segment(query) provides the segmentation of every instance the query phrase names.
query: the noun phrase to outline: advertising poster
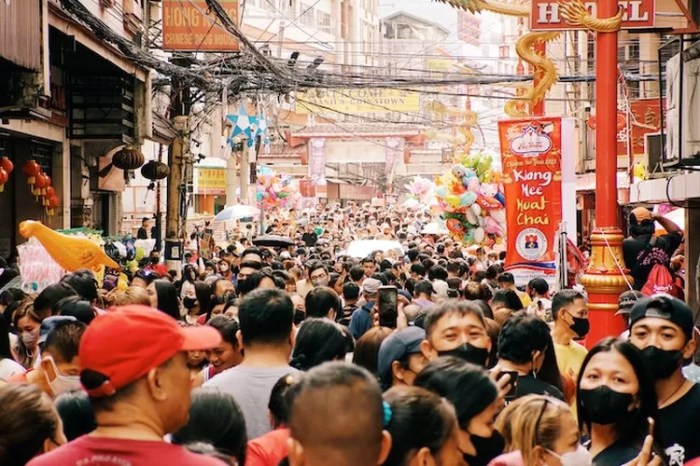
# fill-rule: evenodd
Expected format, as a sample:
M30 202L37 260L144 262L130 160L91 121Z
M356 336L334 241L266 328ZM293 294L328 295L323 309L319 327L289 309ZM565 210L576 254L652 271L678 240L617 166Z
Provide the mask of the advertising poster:
M561 118L534 117L525 119L507 120L498 122L503 170L503 180L506 200L507 236L507 254L505 268L516 276L516 282L523 283L532 278L556 274L556 253L557 235L562 220L561 163Z

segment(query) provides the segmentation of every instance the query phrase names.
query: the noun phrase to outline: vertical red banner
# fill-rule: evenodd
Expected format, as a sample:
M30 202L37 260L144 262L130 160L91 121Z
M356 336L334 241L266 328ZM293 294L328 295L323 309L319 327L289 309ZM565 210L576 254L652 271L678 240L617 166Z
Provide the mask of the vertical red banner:
M507 251L505 268L514 274L520 284L532 278L545 275L554 275L556 271L556 253L557 235L562 220L561 167L561 119L557 117L535 117L524 119L499 121L499 136L502 156L503 178L506 202L507 233Z

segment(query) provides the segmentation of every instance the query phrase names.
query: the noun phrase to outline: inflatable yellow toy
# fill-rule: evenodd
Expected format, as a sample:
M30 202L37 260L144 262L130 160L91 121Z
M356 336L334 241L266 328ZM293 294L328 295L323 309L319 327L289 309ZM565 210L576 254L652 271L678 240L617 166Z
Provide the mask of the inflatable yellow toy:
M97 272L102 264L115 270L121 270L120 266L105 253L100 246L88 239L59 233L49 228L37 221L28 220L20 223L19 230L21 235L28 239L33 236L41 243L49 254L64 270L71 272L83 268L87 268Z

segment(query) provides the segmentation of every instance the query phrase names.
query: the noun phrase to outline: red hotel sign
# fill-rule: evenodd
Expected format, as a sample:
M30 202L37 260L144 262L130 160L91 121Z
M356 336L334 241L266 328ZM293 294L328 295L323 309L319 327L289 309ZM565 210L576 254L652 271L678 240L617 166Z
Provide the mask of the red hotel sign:
M534 31L557 30L566 30L587 29L582 26L573 26L567 23L560 15L560 11L559 2L555 0L531 0L530 29ZM623 14L622 19L622 29L653 28L655 19L655 0L620 0L618 2ZM597 18L597 2L583 0L584 5L593 16ZM568 0L562 0L564 3Z

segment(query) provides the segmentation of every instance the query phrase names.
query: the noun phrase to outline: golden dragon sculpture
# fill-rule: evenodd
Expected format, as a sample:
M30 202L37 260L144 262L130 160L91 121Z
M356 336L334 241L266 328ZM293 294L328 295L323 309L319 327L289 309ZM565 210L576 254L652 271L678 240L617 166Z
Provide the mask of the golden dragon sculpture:
M550 42L558 36L560 32L531 32L520 37L516 44L516 51L519 57L533 67L536 85L516 86L516 98L507 102L503 110L511 117L522 117L529 116L536 105L543 100L546 94L556 82L558 78L557 68L551 60L537 53L534 48L535 44L542 42ZM606 32L618 30L621 24L622 13L620 9L614 17L601 19L593 17L585 7L581 0L559 0L560 14L569 25L580 27L584 27L597 32ZM531 9L529 1L513 3L499 0L437 0L453 7L474 13L486 11L512 16L529 17Z
M463 118L463 122L457 129L462 137L449 136L445 137L433 129L425 133L430 139L437 140L446 140L453 143L456 146L460 147L462 153L454 157L462 157L462 154L469 154L475 138L471 128L478 125L478 117L477 113L468 109L462 110L457 108L449 107L438 101L434 100L427 104L426 109L435 113L441 118L447 116L452 117Z

